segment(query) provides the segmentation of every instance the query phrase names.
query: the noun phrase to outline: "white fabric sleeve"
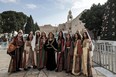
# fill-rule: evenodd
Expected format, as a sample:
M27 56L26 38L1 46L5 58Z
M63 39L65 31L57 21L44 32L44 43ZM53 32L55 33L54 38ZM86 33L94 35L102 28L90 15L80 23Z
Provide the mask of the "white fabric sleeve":
M33 36L33 39L31 43L32 47L33 52L34 51L35 45L35 36Z

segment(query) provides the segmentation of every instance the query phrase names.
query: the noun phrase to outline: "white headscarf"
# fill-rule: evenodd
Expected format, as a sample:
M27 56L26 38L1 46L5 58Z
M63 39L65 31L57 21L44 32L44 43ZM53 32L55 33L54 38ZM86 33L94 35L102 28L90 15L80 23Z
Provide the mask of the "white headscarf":
M36 35L37 32L41 32L38 30L35 32L35 35L33 35L33 39L31 43L32 47L33 52L35 48L35 47Z
M92 58L93 54L93 52L95 47L89 34L87 30L85 29L84 28L83 33L86 32L87 32L87 34L89 38L90 42L91 40L92 51L90 53Z

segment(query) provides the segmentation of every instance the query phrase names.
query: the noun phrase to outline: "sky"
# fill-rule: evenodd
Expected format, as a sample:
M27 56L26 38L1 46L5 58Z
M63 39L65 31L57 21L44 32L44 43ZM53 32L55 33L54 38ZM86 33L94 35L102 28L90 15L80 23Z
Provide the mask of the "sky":
M52 24L53 26L57 26L58 24L65 23L67 20L68 11L71 10L72 12L73 18L74 18L80 14L83 10L88 9L92 6L93 3L96 4L100 3L103 4L108 1L106 0L0 0L0 13L4 12L2 11L14 10L12 11L22 12L27 15L30 16L28 15L32 15L32 16L34 20L34 22L37 22L39 26L42 26L46 24Z

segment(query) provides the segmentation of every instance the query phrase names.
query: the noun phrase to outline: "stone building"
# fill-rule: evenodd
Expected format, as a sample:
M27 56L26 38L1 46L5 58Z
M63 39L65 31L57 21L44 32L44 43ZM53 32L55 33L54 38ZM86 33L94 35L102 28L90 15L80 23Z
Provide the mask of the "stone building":
M83 13L79 14L76 18L71 21L71 31L73 34L77 32L77 31L81 32L84 28L85 29L84 25L86 25L80 20L78 19L80 18L82 14Z
M67 19L67 21L61 24L60 24L56 27L53 26L49 24L48 25L40 26L40 30L41 32L44 31L48 34L49 32L53 32L55 35L55 33L60 31L61 30L65 32L66 33L70 32L72 34L76 33L77 31L82 32L82 29L85 29L84 25L85 24L81 22L83 21L79 20L79 19L81 16L83 12L77 16L77 17L73 19L73 16L71 10L68 12Z
M40 30L41 32L45 31L48 36L49 31L50 32L56 33L57 29L58 28L53 26L49 24L48 25L40 26Z
M85 24L81 22L83 21L79 20L79 19L81 16L83 12L79 14L76 18L73 19L73 16L71 10L68 12L67 21L65 23L61 24L58 25L58 31L62 30L65 31L70 32L72 34L76 33L77 31L81 32L83 28L84 29L85 29L84 25Z

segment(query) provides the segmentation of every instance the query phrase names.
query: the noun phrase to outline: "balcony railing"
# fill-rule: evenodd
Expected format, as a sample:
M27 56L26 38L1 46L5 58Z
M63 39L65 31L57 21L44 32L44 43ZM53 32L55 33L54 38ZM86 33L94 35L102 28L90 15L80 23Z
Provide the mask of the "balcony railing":
M116 74L116 42L114 41L107 41L99 40L101 41L96 41L95 44L95 48L93 54L93 61L99 65L112 72Z

